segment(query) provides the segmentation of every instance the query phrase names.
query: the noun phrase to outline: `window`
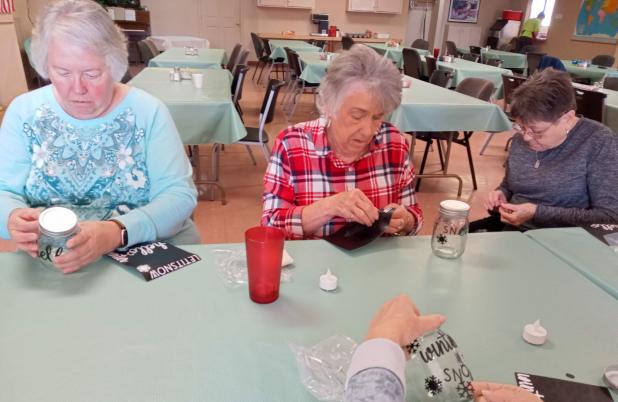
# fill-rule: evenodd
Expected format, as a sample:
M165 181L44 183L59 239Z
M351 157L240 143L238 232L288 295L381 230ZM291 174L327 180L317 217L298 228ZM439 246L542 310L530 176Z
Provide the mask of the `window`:
M539 39L545 39L547 35L548 29L550 27L555 0L532 0L530 11L530 17L535 18L540 12L544 12L545 16L542 22L540 31L538 35Z

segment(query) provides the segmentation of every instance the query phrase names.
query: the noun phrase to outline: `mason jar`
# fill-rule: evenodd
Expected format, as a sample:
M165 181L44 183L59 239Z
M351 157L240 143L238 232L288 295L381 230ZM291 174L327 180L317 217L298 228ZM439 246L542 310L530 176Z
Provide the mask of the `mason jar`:
M54 267L53 263L55 258L63 254L66 250L66 242L78 232L78 219L76 214L70 209L63 207L50 207L41 212L38 219L40 235L38 242L38 256L40 261L48 267Z
M414 341L408 348L411 356L406 373L409 394L413 396L412 400L422 402L466 402L474 400L472 386L473 377L462 356L454 339L442 330L438 329Z
M460 257L464 252L466 244L469 225L468 216L470 207L467 203L456 200L445 200L440 203L439 213L434 225L431 246L434 254L442 258L453 259Z

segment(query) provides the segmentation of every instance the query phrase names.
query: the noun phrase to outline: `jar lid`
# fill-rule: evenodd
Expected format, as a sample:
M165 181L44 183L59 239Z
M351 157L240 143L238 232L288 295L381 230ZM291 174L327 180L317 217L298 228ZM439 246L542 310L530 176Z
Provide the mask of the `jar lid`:
M445 200L440 202L440 207L446 210L454 212L465 212L469 211L470 207L470 205L464 202L456 200Z
M78 220L77 216L74 212L67 208L61 207L52 207L44 210L39 216L39 224L43 230L52 233L60 234L71 231L77 224Z

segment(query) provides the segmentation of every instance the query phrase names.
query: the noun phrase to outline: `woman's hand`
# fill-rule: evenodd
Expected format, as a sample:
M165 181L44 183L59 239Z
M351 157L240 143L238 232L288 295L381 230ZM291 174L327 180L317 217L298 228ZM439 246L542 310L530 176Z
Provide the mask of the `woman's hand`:
M379 218L378 210L363 192L358 189L349 190L324 199L328 206L327 210L330 211L330 216L339 216L365 225L370 226Z
M84 221L79 224L80 231L67 242L67 251L63 254L54 258L54 265L65 273L69 273L74 272L97 260L102 256L112 251L121 245L121 237L120 228L114 222L104 221Z
M483 382L473 382L472 385L476 402L539 402L540 400L537 396L519 387L512 385Z
M390 234L403 233L409 233L414 227L416 223L416 217L401 205L393 203L386 206L385 209L390 207L394 208L389 225L384 232Z
M39 227L38 220L41 210L32 208L19 208L14 210L10 213L7 226L12 240L16 242L17 248L26 252L34 258L38 258L38 251Z
M490 211L500 207L504 203L508 203L505 194L500 190L495 190L488 193L484 205L487 210Z
M519 226L524 223L534 218L536 211L537 207L535 204L529 203L517 204L503 203L500 207L499 211L501 216L501 221L508 224L515 226Z
M443 324L446 319L443 315L433 315L421 316L418 309L407 295L401 294L383 305L371 321L366 339L382 338L391 340L403 347L411 343L416 339L421 336L436 329Z

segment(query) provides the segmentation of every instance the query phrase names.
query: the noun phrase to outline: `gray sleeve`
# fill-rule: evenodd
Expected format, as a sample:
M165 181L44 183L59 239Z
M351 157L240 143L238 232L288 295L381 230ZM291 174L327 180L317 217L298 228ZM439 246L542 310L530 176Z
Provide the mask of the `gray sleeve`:
M384 402L404 402L405 398L404 387L397 375L391 371L384 368L375 367L366 369L357 373L349 379L344 398L345 402L371 402L375 401Z
M600 147L596 155L590 158L586 172L590 202L590 208L585 209L577 208L556 207L544 205L538 205L534 219L535 223L545 226L579 226L594 223L618 223L618 135Z
M507 200L510 200L512 193L510 189L509 188L508 180L509 166L510 152L505 165L505 174L502 181L498 187L495 189L503 192Z

